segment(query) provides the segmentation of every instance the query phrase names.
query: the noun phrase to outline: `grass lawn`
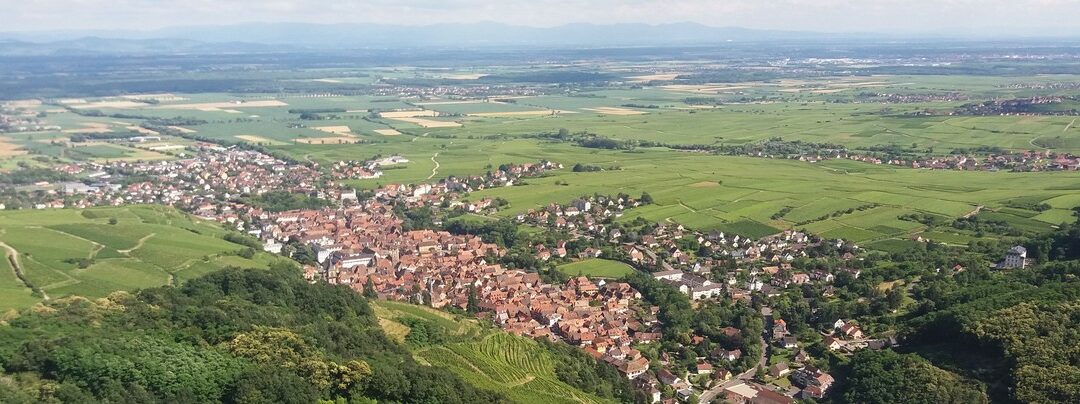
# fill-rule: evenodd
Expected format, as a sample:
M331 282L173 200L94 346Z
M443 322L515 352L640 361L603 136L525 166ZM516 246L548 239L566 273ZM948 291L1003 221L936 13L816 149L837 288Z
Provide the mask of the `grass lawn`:
M611 279L620 278L636 270L623 262L601 259L588 259L558 266L557 270L570 276L585 276L597 278L607 278Z

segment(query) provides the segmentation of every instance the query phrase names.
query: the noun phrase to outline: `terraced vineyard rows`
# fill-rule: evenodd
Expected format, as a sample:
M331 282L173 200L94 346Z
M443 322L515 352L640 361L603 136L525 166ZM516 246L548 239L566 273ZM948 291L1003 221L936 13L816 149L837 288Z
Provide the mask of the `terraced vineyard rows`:
M554 373L554 361L547 352L534 341L500 332L494 332L475 342L462 342L427 348L416 353L422 360L434 365L448 368L471 383L480 387L503 392L517 402L530 403L597 403L606 402L599 398L582 392L558 380Z

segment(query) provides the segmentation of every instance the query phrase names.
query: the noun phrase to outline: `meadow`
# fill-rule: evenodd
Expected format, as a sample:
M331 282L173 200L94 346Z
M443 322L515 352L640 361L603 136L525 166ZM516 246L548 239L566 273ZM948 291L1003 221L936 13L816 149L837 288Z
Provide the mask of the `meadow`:
M557 266L557 270L569 276L586 276L592 278L600 278L615 279L620 278L634 271L632 267L622 262L602 259L587 259Z
M232 254L244 247L221 239L225 231L216 224L194 219L171 208L158 206L132 206L119 208L110 208L19 211L0 212L0 241L13 249L26 280L50 298L77 295L91 297L102 297L114 291L175 284L227 266L264 268L277 258L261 253L249 260ZM0 289L11 292L0 300L0 309L19 308L31 305L45 296L30 295L30 290L16 278L9 264L5 262L5 275L0 278Z

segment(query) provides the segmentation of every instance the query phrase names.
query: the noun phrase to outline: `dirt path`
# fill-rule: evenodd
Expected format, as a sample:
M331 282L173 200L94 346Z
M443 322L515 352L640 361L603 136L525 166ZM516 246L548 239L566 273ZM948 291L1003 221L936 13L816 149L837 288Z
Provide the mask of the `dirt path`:
M440 163L436 160L436 156L437 158L439 154L437 151L431 158L431 160L434 164L431 175L430 176L426 178L429 180L435 177L438 173L438 169L440 168Z
M516 387L530 382L534 380L535 376L531 374L528 374L525 378L506 384L505 387L510 388Z
M1076 122L1077 120L1077 118L1075 118L1064 128L1063 133L1067 132Z
M1049 148L1035 144L1034 141L1035 140L1036 140L1040 137L1036 137L1036 138L1029 139L1029 144L1033 147L1042 149L1047 150L1049 150Z
M0 248L5 249L5 257L9 262L16 277L23 286L29 289L32 289L23 272L22 271L18 256L18 252L12 247L0 241ZM44 290L40 290L44 300L48 300L50 299Z
M430 133L431 132L426 132L421 135L417 136L413 136L413 137L410 141L410 142L414 142L421 137L427 137Z
M156 235L156 233L152 233L139 239L136 245L130 249L122 250L118 250L118 252L126 255L127 254L142 247L147 240Z
M978 205L974 210L964 215L963 218L967 219L972 217L976 215L981 212L984 208L984 206L982 205Z

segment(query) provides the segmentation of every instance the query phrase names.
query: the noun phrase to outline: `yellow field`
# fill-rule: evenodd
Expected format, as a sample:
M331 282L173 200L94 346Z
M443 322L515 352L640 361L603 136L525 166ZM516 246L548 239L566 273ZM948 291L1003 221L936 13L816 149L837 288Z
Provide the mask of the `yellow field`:
M250 135L237 135L233 137L243 140L247 142L259 144L280 145L284 145L286 143L258 136Z
M128 126L127 129L136 132L146 135L153 136L159 136L160 134L158 132L138 126Z
M602 114L609 115L617 115L621 116L632 115L638 115L647 114L647 112L630 109L626 108L610 107L598 107L596 108L581 108L584 110L590 111Z
M459 123L450 121L439 121L427 119L419 118L392 118L392 119L403 122L412 123L425 128L435 128L454 127L458 127L463 126Z
M312 127L312 129L333 134L340 135L351 136L352 132L351 128L347 126L323 126L321 127Z
M697 188L707 188L718 187L720 184L716 182L708 181L705 181L696 183L690 185L690 187Z
M129 109L145 107L149 104L127 100L116 100L114 101L103 101L84 103L75 103L71 106L76 109L99 109L103 108L122 109Z
M5 102L2 104L15 108L26 108L35 107L41 105L41 101L34 99L27 100L14 100Z
M9 138L0 137L0 157L5 157L21 155L28 153L24 150L21 150L19 145L8 143Z
M338 137L331 137L309 138L298 138L294 139L297 143L312 144L347 144L355 142L358 138L351 136L346 137L344 136L340 136Z
M665 73L661 74L656 74L646 75L632 76L628 78L633 80L630 82L642 83L652 81L666 81L675 80L681 73Z
M190 104L179 104L157 105L152 108L157 109L178 109L211 111L222 110L230 110L235 111L236 108L252 108L281 107L288 106L287 103L277 100L257 100L259 101L235 102L198 103ZM144 106L147 104L139 104Z
M439 112L430 110L407 110L405 111L395 111L381 112L379 117L390 119L410 118L421 117L435 117L439 116Z
M572 111L556 110L536 110L534 111L522 111L500 112L478 113L470 113L469 116L484 117L506 117L529 116L537 116L554 115L568 113L576 113Z
M394 129L375 129L374 132L381 135L388 136L392 136L401 135L401 132L398 131Z

